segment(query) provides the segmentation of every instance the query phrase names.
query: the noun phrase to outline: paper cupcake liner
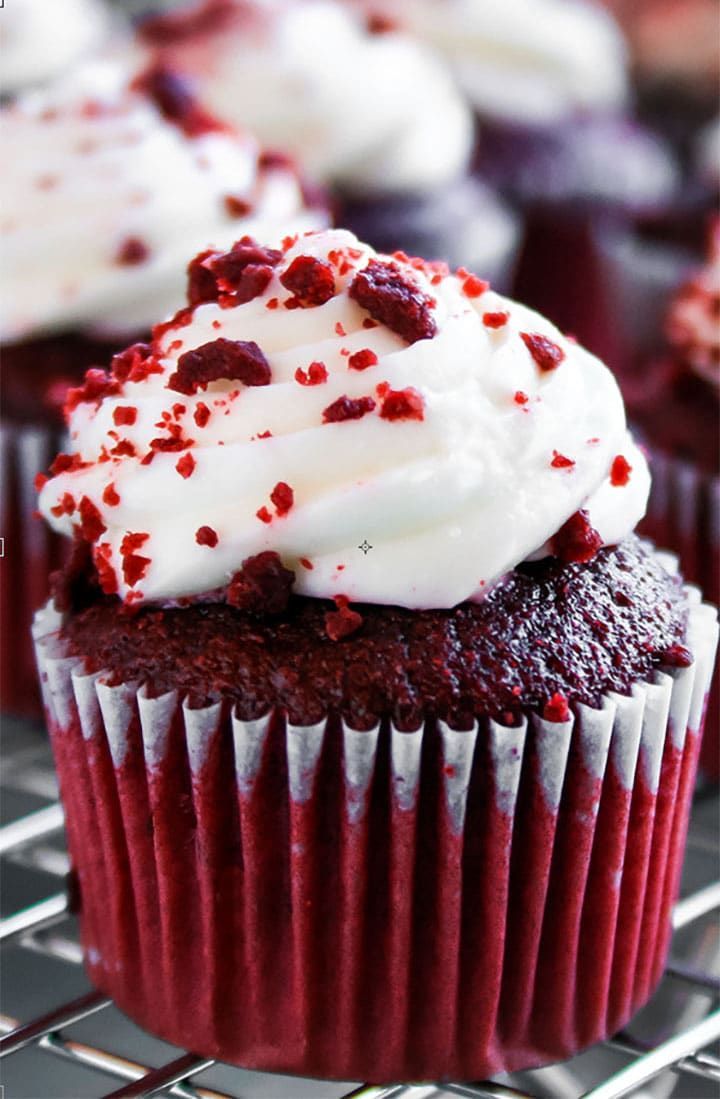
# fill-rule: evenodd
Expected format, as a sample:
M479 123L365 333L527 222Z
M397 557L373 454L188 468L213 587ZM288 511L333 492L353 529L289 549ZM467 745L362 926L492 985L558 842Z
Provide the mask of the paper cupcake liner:
M713 476L654 447L649 447L649 458L652 476L651 492L646 516L638 529L657 544L666 546L678 556L683 576L700 587L705 598L717 606L720 601L720 476ZM705 731L700 756L700 766L703 776L715 782L720 781L720 682L716 673L711 687Z
M4 712L35 716L42 714L31 634L33 614L47 599L49 573L58 567L63 557L64 541L36 517L37 495L34 483L37 472L46 470L61 446L61 432L53 427L16 424L3 420L0 424L0 534L3 538L4 553L0 562L0 624L5 642L0 649L0 706Z
M104 674L88 674L57 637L58 617L49 607L37 616L35 632L41 682L66 811L69 845L79 885L82 936L89 977L132 1018L167 1041L241 1065L303 1075L379 1081L469 1079L564 1058L619 1028L646 1001L662 972L682 857L706 692L717 638L717 614L694 593L690 625L693 665L658 673L627 696L608 695L597 710L581 705L569 721L557 725L529 715L514 729L484 718L467 732L429 721L416 732L401 732L386 722L367 732L354 731L335 716L311 727L292 726L277 712L243 723L222 704L192 710L175 693L154 698L138 683L109 684Z

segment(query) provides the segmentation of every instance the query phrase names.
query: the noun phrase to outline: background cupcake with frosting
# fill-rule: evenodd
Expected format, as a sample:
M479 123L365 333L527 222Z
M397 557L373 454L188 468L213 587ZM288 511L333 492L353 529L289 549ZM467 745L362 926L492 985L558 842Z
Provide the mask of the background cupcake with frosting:
M481 279L436 263L378 254L345 231L290 236L278 249L252 241L201 253L189 266L188 307L71 393L68 403L69 448L40 489L39 508L55 530L75 539L75 552L34 628L45 703L60 776L90 975L131 1017L171 1042L246 1066L345 1079L473 1079L562 1058L620 1028L649 997L664 965L717 629L716 615L634 531L651 487L646 461L627 430L621 396L608 368L536 313L491 291Z
M145 339L153 324L175 312L183 300L187 241L197 248L227 246L250 231L279 243L287 231L327 224L327 211L304 193L302 182L290 165L266 154L253 136L220 123L195 101L178 75L156 68L131 76L123 66L93 64L48 90L25 95L2 111L1 123L6 160L0 233L4 260L0 273L0 327L3 380L3 528L7 532L2 574L4 623L27 623L45 595L45 578L58 550L35 521L33 479L58 449L65 390L80 381L87 366L101 364L132 339ZM26 643L26 663L4 648L2 698L7 710L25 709L33 695L32 653Z

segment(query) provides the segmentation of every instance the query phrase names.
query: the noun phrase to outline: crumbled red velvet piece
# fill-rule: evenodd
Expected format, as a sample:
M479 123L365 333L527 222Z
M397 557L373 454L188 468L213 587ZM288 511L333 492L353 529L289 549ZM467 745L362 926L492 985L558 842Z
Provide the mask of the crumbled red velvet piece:
M212 257L218 254L212 249L207 249L194 257L188 265L187 270L188 279L187 286L187 297L189 304L193 306L203 303L217 301L220 292L214 274L205 264Z
M211 409L203 402L199 402L196 407L193 414L193 419L198 427L203 428L207 425L211 415Z
M349 608L347 598L343 596L335 596L336 610L326 612L324 617L327 636L333 641L338 641L355 633L364 624L361 614Z
M285 482L278 482L275 486L270 495L271 502L275 505L277 515L281 517L287 514L293 506L294 500L294 493L292 487Z
M543 716L545 720L555 723L563 723L569 720L570 714L568 702L564 695L556 692L551 697L545 704L543 708Z
M116 253L115 260L117 264L124 266L131 266L140 264L146 261L150 255L150 251L149 247L141 238L135 237L127 237L120 245Z
M208 383L217 380L237 380L248 386L258 386L269 385L271 378L270 367L263 353L254 341L236 341L220 338L185 353L178 359L177 368L168 381L168 388L186 395L193 395L199 387L205 388Z
M80 523L79 527L81 535L87 542L96 542L102 534L107 529L97 508L87 496L83 496L80 501L78 509L80 518Z
M103 503L110 507L119 506L121 499L113 483L109 483L103 491L102 496Z
M134 80L133 88L149 97L166 120L177 126L189 137L196 137L206 133L226 129L221 123L202 107L190 89L185 79L177 73L160 65L153 65Z
M219 540L216 532L211 526L203 525L196 531L195 538L198 545L205 546L213 548L217 545Z
M514 393L514 401L519 405L524 405L528 403L529 399L528 395L522 391L519 390Z
M391 421L404 420L424 420L424 399L418 391L411 387L400 390L389 390L383 399L380 411L381 418Z
M335 295L336 289L332 268L328 263L311 256L302 255L296 257L280 277L281 284L292 293L302 307L310 307L322 305L328 301Z
M183 479L189 478L194 472L196 465L195 459L193 457L190 453L186 453L177 461L175 468Z
M348 365L350 369L361 371L377 364L378 360L376 353L370 349L365 348L357 351L349 356Z
M576 464L574 460L562 454L556 450L553 450L553 456L550 464L552 468L563 469L568 469L573 468Z
M373 398L367 396L354 399L344 395L323 410L323 423L331 423L359 419L374 409L376 404Z
M100 368L91 368L86 372L84 380L81 386L69 388L66 395L64 410L66 416L73 411L80 403L91 402L99 402L107 396L118 394L120 388L118 380Z
M621 455L617 455L614 459L611 466L610 475L611 484L615 487L623 487L628 484L632 468L625 457Z
M268 524L272 522L272 515L267 506L263 505L256 513L256 517L262 522Z
M79 454L73 454L59 453L53 461L50 467L50 472L51 476L56 476L59 474L67 472L73 472L83 468L87 465L81 458Z
M565 351L547 337L541 334L524 332L519 334L540 370L547 372L556 369L565 358Z
M495 312L487 312L483 314L482 319L484 325L489 328L494 329L498 329L504 327L508 322L510 314L506 311L499 311Z
M59 517L64 514L71 515L76 511L74 496L66 491L62 496L58 505L53 506L50 510L52 515Z
M102 543L94 547L93 554L93 559L97 573L98 582L103 592L108 595L113 595L117 593L118 589L117 577L114 569L111 563L111 555L112 551L109 543Z
M482 296L489 288L489 283L473 274L469 274L464 279L462 286L463 293L468 297L472 299Z
M152 348L149 344L138 342L113 356L110 365L111 373L116 380L121 383L128 381L133 383L141 381L153 373L162 373L162 368L154 357Z
M279 614L286 610L294 581L294 573L284 567L278 554L272 551L266 551L243 560L241 569L233 575L227 589L227 602L237 608L259 614Z
M590 524L588 513L583 509L573 514L560 529L552 540L552 553L564 563L583 563L591 560L602 546L602 540L599 534Z
M191 280L198 267L210 273L216 284L217 291L233 295L233 304L241 304L251 300L263 293L271 280L274 269L282 257L282 252L261 245L249 236L245 236L235 243L227 252L202 254L190 266ZM204 294L210 294L209 287L204 282L201 288ZM201 300L216 300L206 296ZM201 276L195 275L199 282Z
M692 653L686 646L676 643L663 650L659 654L659 658L661 663L670 667L687 667L691 665L694 659Z
M113 411L113 421L116 426L131 426L137 421L137 408L134 406L117 406Z
M123 557L122 565L123 575L126 585L130 587L134 587L136 583L144 577L151 562L151 559L137 554L129 554Z
M399 28L399 23L386 14L379 12L370 12L366 18L366 25L367 29L370 34L382 34L396 32Z
M232 217L240 218L248 216L252 211L253 207L251 202L241 197L229 194L225 196L224 203L227 213Z
M349 296L368 312L373 319L382 323L410 343L434 337L438 328L432 313L433 299L426 295L412 278L404 273L396 263L373 259L354 278L349 290Z
M324 363L317 361L311 363L306 371L299 367L295 373L295 380L300 384L304 386L312 386L325 383L328 377L328 372Z

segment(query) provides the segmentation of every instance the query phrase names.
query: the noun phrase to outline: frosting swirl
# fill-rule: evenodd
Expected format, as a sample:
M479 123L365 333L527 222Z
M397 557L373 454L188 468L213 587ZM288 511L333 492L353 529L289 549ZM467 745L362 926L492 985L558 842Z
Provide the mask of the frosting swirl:
M205 0L184 14L155 18L146 25L144 37L152 51L196 76L204 99L220 116L252 130L267 144L291 151L313 177L351 191L393 191L430 189L457 176L466 166L474 141L471 115L446 71L421 45L402 32L369 33L365 21L352 10L326 0L252 0Z
M304 594L424 608L449 606L481 596L496 579L530 556L545 556L570 518L591 534L590 547L619 542L644 513L649 484L647 465L626 431L622 400L612 375L601 362L566 338L541 316L491 291L478 278L405 258L378 256L347 231L324 231L286 240L282 254L244 240L228 254L202 256L191 264L190 295L196 304L156 331L152 348L139 346L116 358L111 376L94 375L70 400L69 424L74 456L61 456L40 495L40 510L55 529L70 535L76 527L91 541L105 586L134 602L181 599L224 587L247 557L274 550L295 573L295 590Z
M595 4L560 0L428 0L362 0L366 8L388 12L423 41L438 50L452 66L459 82L479 112L486 117L533 125L555 124L575 112L612 110L622 105L627 97L626 52L622 36L610 14Z
M670 309L667 326L669 340L681 362L720 392L720 219L715 219L709 235L709 255L706 263L696 275L681 288Z
M106 39L109 33L111 20L104 5L96 0L65 0L60 4L48 4L46 0L14 0L4 6L0 26L0 52L3 56L0 71L0 93L13 94L25 88L51 80L67 71Z
M245 231L280 241L284 232L327 224L326 213L306 207L298 177L288 164L265 157L253 136L230 132L197 106L180 81L169 72L154 69L132 83L120 66L94 65L52 89L26 96L1 112L1 125L5 159L0 239L5 260L0 271L0 336L10 342L42 331L74 327L95 333L140 333L182 303L184 263L189 250L228 245Z

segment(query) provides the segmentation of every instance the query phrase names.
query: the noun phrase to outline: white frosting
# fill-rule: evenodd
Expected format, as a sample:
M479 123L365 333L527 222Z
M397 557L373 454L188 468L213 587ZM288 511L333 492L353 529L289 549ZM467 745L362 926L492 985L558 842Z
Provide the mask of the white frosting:
M711 228L708 259L704 267L681 289L671 307L667 326L669 339L683 360L693 371L716 389L720 391L720 316L717 311L720 300L720 221L715 221Z
M110 20L107 8L97 0L9 0L4 4L0 18L0 92L7 94L56 78L104 42L109 32Z
M187 256L210 245L225 247L246 233L278 242L286 232L327 224L325 213L305 208L297 177L286 169L258 172L259 147L252 136L218 132L188 138L177 125L165 120L151 99L130 89L119 67L89 66L76 78L21 99L0 114L3 155L3 204L0 216L0 337L12 341L47 330L75 327L98 332L136 333L176 310L183 300ZM139 239L148 251L143 262L119 264L117 256L127 240ZM249 201L253 206L247 217L232 217L224 202L229 194ZM87 111L88 101L101 105L98 111Z
M370 34L357 13L327 1L255 0L253 18L247 15L248 4L238 3L237 23L214 33L194 36L165 49L171 60L197 75L205 101L222 117L252 130L267 144L293 152L314 178L353 190L401 191L430 189L454 177L466 166L474 139L471 115L444 69L420 44L401 33Z
M121 594L126 595L119 550L126 532L150 534L138 552L152 561L133 591L134 600L164 600L199 594L225 585L247 556L274 549L296 573L295 590L308 595L422 607L447 607L482 595L496 579L539 550L579 508L587 508L591 522L606 543L615 543L631 532L644 512L650 481L645 461L627 433L622 399L611 373L600 361L564 337L543 317L490 291L472 299L454 275L430 282L433 271L398 265L434 301L435 337L408 343L385 326L363 327L369 315L348 295L349 284L375 253L344 230L303 236L286 255L263 295L245 304L224 309L212 302L197 307L188 326L165 333L159 350L163 372L125 386L119 395L79 405L70 419L72 445L88 467L54 476L40 494L40 509L56 530L70 534L77 517L51 514L66 493L97 505L107 529L99 541L110 546ZM219 380L189 398L166 387L180 354L218 338L257 342L271 366L271 384L255 387ZM287 310L282 305L290 296L277 277L298 254L328 259L333 248L337 294L323 305ZM156 453L150 464L141 464L165 412L176 415L185 437L195 440L187 452ZM411 387L422 397L424 418L388 420L381 415L383 381L396 391ZM519 333L546 334L566 356L555 370L540 371ZM342 396L372 396L377 406L359 419L325 423L322 411ZM279 482L291 485L295 502L287 514L278 517L269 497ZM313 386L299 385L295 372L318 360L327 367L327 381ZM98 462L103 446L113 448L119 438L132 441L138 456ZM620 453L633 468L626 485L612 485L608 472ZM373 349L378 363L363 370L350 369L347 352ZM118 428L113 415L119 405L137 408L136 423ZM196 544L199 527L210 526L219 536L216 548ZM175 465L188 452L196 462L191 476L183 479ZM193 414L200 401L212 410L207 425L198 427ZM503 328L489 328L484 313L509 312ZM102 495L111 483L121 502L108 507ZM555 451L575 462L571 469L553 466ZM256 515L265 506L274 518L267 524Z
M612 109L622 105L627 96L626 53L622 36L609 13L596 5L572 0L379 0L381 7L398 18L412 32L447 58L466 92L481 115L526 124L556 123L575 111ZM368 7L378 9L378 0L364 0Z

